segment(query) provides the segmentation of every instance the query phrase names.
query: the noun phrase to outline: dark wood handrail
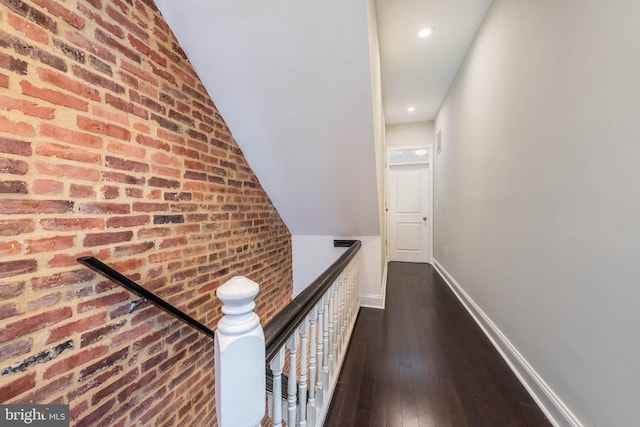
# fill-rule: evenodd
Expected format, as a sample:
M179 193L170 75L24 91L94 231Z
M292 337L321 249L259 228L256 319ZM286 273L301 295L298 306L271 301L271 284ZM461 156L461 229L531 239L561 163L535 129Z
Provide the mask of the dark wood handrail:
M191 326L205 334L213 338L215 332L209 328L164 300L136 283L112 268L91 256L77 258L77 261L124 287L135 294L153 303L160 308L187 323Z
M287 341L294 331L303 321L308 314L350 262L354 258L361 246L361 241L353 240L349 248L327 269L294 299L281 311L263 328L266 342L266 363L268 364L278 351ZM346 241L339 241L342 243Z

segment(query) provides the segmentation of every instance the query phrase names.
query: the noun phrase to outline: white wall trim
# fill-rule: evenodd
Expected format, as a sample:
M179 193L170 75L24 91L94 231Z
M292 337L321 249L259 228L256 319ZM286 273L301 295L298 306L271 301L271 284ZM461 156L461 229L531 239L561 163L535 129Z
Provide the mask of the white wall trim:
M384 264L382 276L382 281L381 285L382 289L382 295L366 294L360 294L360 307L363 307L379 309L385 309L386 297L387 274L388 266L388 262L385 262Z
M584 427L576 417L545 382L502 332L438 261L434 258L433 266L483 331L520 381L554 426Z

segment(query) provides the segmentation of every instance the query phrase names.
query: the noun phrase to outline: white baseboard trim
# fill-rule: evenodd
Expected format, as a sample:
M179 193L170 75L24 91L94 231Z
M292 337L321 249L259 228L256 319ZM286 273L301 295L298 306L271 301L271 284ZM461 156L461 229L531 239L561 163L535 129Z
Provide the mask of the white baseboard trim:
M383 270L381 287L382 293L381 295L371 294L364 294L360 295L360 307L372 308L379 309L385 309L386 294L387 276L388 263L385 262Z
M576 417L545 382L509 340L475 302L438 261L434 258L433 266L483 331L520 381L553 425L559 427L584 427Z

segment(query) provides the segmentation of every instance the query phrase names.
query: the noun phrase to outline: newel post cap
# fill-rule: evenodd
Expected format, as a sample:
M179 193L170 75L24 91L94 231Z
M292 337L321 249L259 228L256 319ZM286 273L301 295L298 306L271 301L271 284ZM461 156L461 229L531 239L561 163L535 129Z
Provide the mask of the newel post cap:
M255 306L253 300L259 291L259 285L255 282L243 276L234 276L222 285L216 290L216 296L223 302L222 312L225 314L243 314L251 311Z
M259 290L259 285L255 282L245 277L239 276L235 276L221 286L216 291L216 296L221 300L222 304L221 310L224 315L218 323L218 331L224 334L235 335L246 333L259 326L259 317L252 311L255 307L254 299Z

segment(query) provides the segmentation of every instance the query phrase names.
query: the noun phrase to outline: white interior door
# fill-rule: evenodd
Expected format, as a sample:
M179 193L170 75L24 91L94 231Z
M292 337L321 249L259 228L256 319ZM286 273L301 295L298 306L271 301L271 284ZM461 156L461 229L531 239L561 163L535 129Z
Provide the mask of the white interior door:
M397 165L390 165L389 171L388 216L388 237L389 257L391 261L426 263L430 260L429 248L430 218L429 218L431 198L429 164Z

